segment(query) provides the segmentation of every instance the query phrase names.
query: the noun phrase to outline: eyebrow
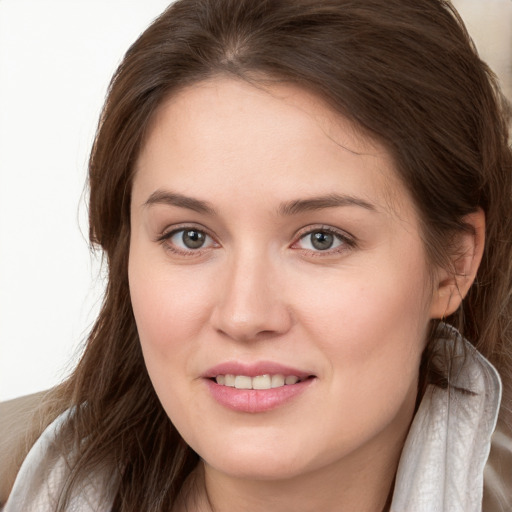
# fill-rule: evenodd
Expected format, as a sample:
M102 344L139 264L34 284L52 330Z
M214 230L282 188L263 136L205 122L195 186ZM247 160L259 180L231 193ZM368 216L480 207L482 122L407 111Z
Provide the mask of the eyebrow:
M308 211L322 210L322 209L352 206L360 207L370 211L376 212L377 210L374 205L360 198L348 195L330 194L329 195L289 201L281 205L278 210L279 214L283 216L289 216Z
M305 212L339 207L354 206L360 207L370 211L377 211L376 207L370 203L360 198L348 195L330 194L329 195L293 200L281 204L277 211L280 216L290 216ZM158 204L185 208L203 214L216 215L216 212L211 203L174 192L163 190L154 191L142 206L147 207Z
M147 207L158 204L170 206L175 206L192 210L204 214L214 215L215 211L213 207L210 203L177 193L163 190L154 191L142 206Z

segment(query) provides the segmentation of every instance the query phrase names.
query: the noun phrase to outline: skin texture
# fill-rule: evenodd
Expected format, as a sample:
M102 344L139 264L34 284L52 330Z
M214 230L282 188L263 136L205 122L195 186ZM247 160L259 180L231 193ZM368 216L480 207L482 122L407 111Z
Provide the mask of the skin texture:
M420 236L418 218L408 193L395 176L393 161L383 146L361 135L348 121L333 114L318 98L294 86L282 84L263 89L232 79L219 78L184 89L167 100L155 117L137 164L132 199L129 275L133 307L148 372L166 412L187 442L204 459L194 476L196 483L194 510L208 510L206 494L217 511L238 510L253 511L382 510L392 485L400 453L415 408L419 364L430 317L440 317L457 307L476 270L481 238L466 236L467 250L458 262L467 276L458 282L444 271L429 268ZM263 361L277 362L315 376L303 392L279 407L261 413L236 412L218 403L209 392L204 373L223 362L257 363ZM192 250L183 245L180 228L199 230L206 235L204 246ZM331 249L319 250L312 245L311 231L335 233ZM297 207L297 201L335 196L345 199L338 205L315 202ZM201 201L203 209L183 196ZM483 225L481 214L473 220Z

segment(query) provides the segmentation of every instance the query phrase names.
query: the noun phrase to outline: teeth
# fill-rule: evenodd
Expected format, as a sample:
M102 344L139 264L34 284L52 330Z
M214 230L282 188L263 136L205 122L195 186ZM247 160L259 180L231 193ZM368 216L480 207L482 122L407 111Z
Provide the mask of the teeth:
M233 375L225 375L225 381L224 385L226 386L233 387L235 386L235 376Z
M252 377L241 375L234 375L228 374L226 375L218 375L215 380L216 380L217 384L229 387L233 387L239 389L248 389L265 390L273 388L281 387L285 385L292 385L297 383L301 380L299 377L292 375L286 377L282 374L270 375L266 374Z
M239 375L235 377L235 388L240 389L252 389L252 381L251 377Z
M269 375L263 375L261 376L257 376L252 379L252 388L255 389L270 389L271 387L271 376Z
M277 374L278 375L273 375L271 381L271 387L273 388L280 387L285 385L285 378L283 375Z

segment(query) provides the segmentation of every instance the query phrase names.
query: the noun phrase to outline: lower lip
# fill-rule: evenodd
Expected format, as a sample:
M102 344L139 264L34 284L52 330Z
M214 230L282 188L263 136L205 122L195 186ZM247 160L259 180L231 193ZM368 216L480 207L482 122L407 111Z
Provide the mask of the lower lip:
M310 378L292 385L288 385L264 390L242 389L219 385L214 380L207 379L206 383L214 399L223 406L236 411L250 413L256 413L268 411L279 407L287 403L305 391L310 386L314 379Z

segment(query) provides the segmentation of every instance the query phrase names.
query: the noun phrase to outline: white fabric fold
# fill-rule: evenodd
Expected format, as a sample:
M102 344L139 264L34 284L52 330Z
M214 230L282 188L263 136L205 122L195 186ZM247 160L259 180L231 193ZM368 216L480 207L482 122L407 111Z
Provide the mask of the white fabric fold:
M400 460L391 509L395 512L481 512L482 504L484 467L489 455L492 434L496 426L501 398L501 380L495 368L468 342L463 339L455 330L451 330L453 338L437 340L435 364L446 378L447 388L429 385L413 421ZM453 355L448 360L444 354Z
M54 512L61 495L65 482L70 474L70 469L66 459L59 451L57 442L60 429L72 412L68 410L57 418L42 434L25 459L16 479L14 486L7 502L2 512ZM65 512L109 512L112 506L115 489L112 478L102 470L81 483L79 492L73 493L70 501Z

